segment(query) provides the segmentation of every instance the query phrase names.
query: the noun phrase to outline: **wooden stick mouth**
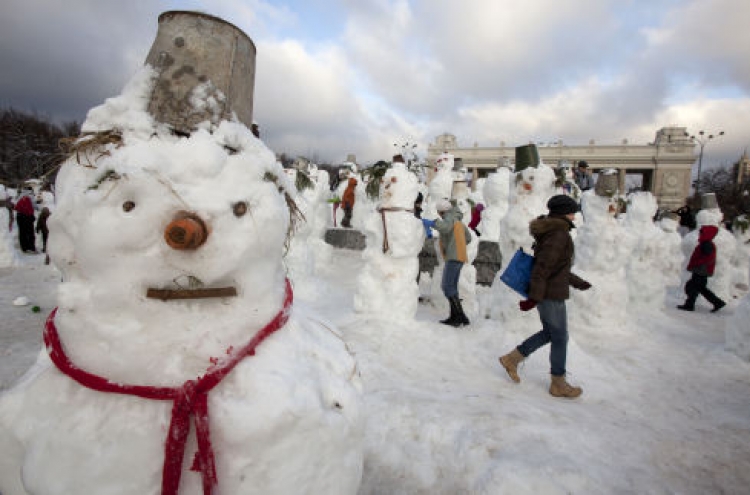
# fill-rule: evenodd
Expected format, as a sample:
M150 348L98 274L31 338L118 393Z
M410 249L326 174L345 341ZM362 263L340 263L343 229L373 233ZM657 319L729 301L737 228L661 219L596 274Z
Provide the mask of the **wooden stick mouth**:
M222 287L218 288L177 289L165 289L147 288L146 298L158 299L163 301L172 300L197 299L212 298L233 297L237 296L237 291L235 287Z

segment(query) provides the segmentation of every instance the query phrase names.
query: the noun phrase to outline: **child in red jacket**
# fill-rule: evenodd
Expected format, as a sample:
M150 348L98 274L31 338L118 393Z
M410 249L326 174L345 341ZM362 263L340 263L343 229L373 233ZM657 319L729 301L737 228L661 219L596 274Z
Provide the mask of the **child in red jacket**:
M685 286L685 291L687 298L684 304L677 306L679 310L694 311L695 302L699 294L708 300L713 306L712 312L716 312L727 304L713 293L707 286L709 277L713 275L716 261L716 247L713 240L718 233L718 227L711 225L706 225L700 228L698 244L694 250L688 263L687 270L692 272L692 276Z

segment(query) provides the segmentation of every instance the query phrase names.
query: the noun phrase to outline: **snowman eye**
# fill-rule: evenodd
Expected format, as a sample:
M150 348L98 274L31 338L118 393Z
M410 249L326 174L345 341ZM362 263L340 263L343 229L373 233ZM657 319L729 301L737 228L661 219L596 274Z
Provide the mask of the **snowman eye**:
M234 215L237 217L241 217L245 215L247 211L248 207L248 206L247 202L241 201L240 202L234 203L232 206Z
M123 203L122 207L125 212L129 212L134 209L136 205L135 204L133 201L127 201Z

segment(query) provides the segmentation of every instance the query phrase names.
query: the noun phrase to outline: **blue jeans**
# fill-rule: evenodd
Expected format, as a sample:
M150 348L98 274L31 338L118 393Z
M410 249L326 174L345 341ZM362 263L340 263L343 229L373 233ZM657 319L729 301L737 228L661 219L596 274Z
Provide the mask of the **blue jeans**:
M458 282L461 270L463 266L463 262L455 260L448 260L445 264L442 277L441 288L446 298L451 299L449 298L458 296Z
M568 338L566 305L564 300L542 300L537 306L543 329L527 339L517 348L524 357L528 356L539 348L549 343L551 344L550 355L551 374L557 376L565 375L565 371Z

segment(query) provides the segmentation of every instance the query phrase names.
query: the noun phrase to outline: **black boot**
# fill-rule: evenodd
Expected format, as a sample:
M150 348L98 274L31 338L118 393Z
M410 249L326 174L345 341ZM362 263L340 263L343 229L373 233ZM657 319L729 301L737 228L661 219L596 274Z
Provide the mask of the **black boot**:
M456 295L455 299L456 309L456 319L457 325L455 326L460 326L469 325L470 321L467 316L466 316L462 307L461 300Z
M689 304L686 302L685 304L679 305L676 307L679 309L687 311L694 311L694 306Z
M453 326L456 326L456 318L457 316L456 311L456 307L453 301L453 298L449 298L448 300L450 304L450 316L446 319L440 321L440 323Z

